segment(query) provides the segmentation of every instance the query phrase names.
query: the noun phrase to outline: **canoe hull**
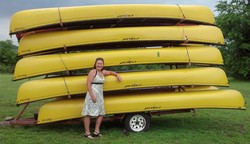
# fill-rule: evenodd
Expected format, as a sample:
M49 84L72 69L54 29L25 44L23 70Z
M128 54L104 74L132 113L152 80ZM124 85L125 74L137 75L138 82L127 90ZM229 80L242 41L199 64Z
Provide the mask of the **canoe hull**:
M67 47L67 50L82 49L88 49L113 48L122 47L155 46L170 45L184 43L188 43L213 44L220 45L224 44L224 38L222 33L220 29L214 26L182 26L142 27L111 28L100 29L84 30L58 31L25 35L21 40L18 50L18 55L20 56L42 52L48 51L59 50L59 49L63 50Z
M145 48L120 50L92 52L77 53L61 54L45 55L41 56L36 56L24 58L18 61L15 67L14 77L13 80L17 80L21 79L58 72L70 70L75 70L80 69L89 68L93 67L93 63L97 57L102 57L105 61L105 66L120 66L124 65L147 64L158 64L163 63L167 64L176 63L204 64L212 64L223 65L223 60L220 52L216 47L202 46L186 46L186 47L152 48Z
M159 110L169 110L206 108L218 108L241 109L245 109L245 105L244 100L242 96L238 91L232 90L215 90L213 91L209 91L187 92L177 92L167 93L165 92L149 93L122 95L113 95L104 97L105 105L105 110L106 114L118 114L136 112L161 111ZM82 117L81 113L83 108L84 100L83 98L76 99L60 100L48 103L42 106L39 111L38 120L38 124L48 123L57 121L78 118Z
M137 72L123 73L120 74L123 79L123 82L118 82L114 76L109 76L105 77L105 82L103 86L104 91L109 91L122 90L144 88L155 87L172 86L195 85L221 86L228 86L228 83L226 75L224 71L218 68L189 68L187 69L176 69L160 71ZM19 88L17 99L17 104L21 104L34 101L45 99L52 98L69 95L80 94L87 93L86 84L87 76L71 76L67 77L50 78L46 79L29 81L22 84Z
M26 10L18 12L13 15L11 19L10 28L10 34L14 34L17 33L50 28L55 28L63 26L68 27L79 25L77 24L82 25L86 27L100 24L104 25L127 24L133 23L138 25L142 25L144 23L152 24L153 23L171 23L173 24L178 22L187 23L215 24L214 16L211 10L207 7L202 6L166 5L107 5L103 6L88 6L70 7L54 8L38 9Z

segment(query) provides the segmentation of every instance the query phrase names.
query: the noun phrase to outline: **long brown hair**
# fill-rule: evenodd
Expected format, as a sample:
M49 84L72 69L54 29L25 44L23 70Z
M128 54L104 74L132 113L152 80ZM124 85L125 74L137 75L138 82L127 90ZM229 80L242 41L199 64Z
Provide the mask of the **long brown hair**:
M93 67L93 69L96 69L96 64L98 60L101 60L103 63L104 66L104 59L100 57L98 57L97 59L96 57L95 63ZM103 71L103 68L102 69Z

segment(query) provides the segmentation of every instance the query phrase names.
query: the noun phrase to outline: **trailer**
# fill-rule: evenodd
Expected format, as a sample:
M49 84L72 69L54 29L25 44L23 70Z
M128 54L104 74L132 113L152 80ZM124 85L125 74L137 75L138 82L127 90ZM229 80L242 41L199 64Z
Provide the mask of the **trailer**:
M169 114L184 113L193 112L195 115L195 109L181 109L180 110L176 110L156 111L141 112L129 113L109 115L104 116L103 121L119 121L123 123L125 128L127 131L138 132L145 131L149 130L152 116L160 116L165 114ZM12 126L19 125L23 126L28 125L38 125L37 120L39 113L35 112L33 117L29 118L21 118L21 117L24 113L29 103L27 103L16 117L7 117L1 122L0 123L1 126ZM82 124L83 122L83 118L78 118L74 119L66 120L62 121L54 122L54 124ZM92 118L92 122L95 122L95 118Z

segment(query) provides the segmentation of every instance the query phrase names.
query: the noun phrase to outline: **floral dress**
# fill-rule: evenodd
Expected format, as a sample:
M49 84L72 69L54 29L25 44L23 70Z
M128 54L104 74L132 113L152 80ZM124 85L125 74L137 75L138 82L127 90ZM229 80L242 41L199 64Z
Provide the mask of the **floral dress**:
M94 116L105 115L104 103L103 92L103 83L105 79L104 78L104 77L99 76L96 72L96 74L92 82L92 83L91 87L93 92L96 97L96 101L94 104L93 102L89 93L88 91L85 98L85 100L82 112L82 116Z

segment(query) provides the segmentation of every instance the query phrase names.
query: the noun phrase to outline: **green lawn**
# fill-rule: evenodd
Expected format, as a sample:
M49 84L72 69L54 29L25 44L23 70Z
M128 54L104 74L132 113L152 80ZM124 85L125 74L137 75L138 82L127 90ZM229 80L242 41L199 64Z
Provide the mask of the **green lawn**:
M129 143L172 143L176 144L197 143L207 144L216 143L223 143L227 144L234 143L245 144L250 143L250 114L249 110L235 110L213 109L208 110L206 109L196 110L196 116L190 113L167 115L152 118L150 130L146 132L136 133L131 133L127 136L123 135L122 131L123 125L118 122L104 122L101 128L103 136L104 137L93 140L88 140L83 137L84 130L82 125L51 125L53 124L34 126L1 126L0 139L0 144L15 143L26 143L30 144L37 143L37 144L44 143L56 143L60 144L67 143ZM1 110L0 113L1 121L8 116L16 116L23 106L17 107L15 104L18 87L26 80L15 82L11 82L12 75L4 74L0 74L0 92L1 90L0 99ZM250 101L250 82L244 82L230 79L230 88L240 91L245 97L246 101ZM37 102L31 104L28 108L24 116L28 117L32 116L34 112L38 110L40 105L44 102Z

